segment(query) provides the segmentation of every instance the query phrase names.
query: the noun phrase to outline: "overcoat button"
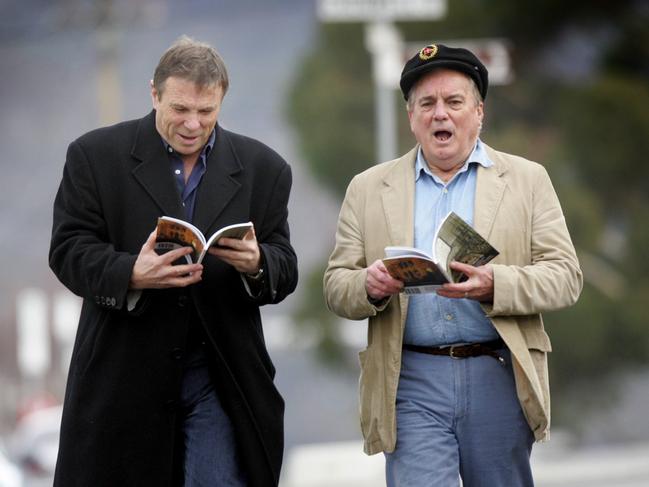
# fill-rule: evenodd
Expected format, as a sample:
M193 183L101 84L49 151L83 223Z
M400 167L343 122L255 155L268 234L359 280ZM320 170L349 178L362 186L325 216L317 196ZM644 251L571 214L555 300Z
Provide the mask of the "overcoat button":
M187 296L183 295L184 296L179 296L178 299L177 303L179 307L185 307L187 303Z
M183 356L183 350L179 348L176 348L172 349L171 355L173 359L180 360Z

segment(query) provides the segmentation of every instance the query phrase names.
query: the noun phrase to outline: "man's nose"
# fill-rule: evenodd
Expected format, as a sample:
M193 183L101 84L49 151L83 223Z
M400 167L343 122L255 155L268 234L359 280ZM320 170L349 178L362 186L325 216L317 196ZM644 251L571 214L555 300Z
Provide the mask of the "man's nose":
M440 99L435 105L433 111L433 115L435 119L444 119L446 118L448 114L446 105Z
M195 130L199 128L200 128L200 122L197 115L188 115L184 122L185 127L190 130Z

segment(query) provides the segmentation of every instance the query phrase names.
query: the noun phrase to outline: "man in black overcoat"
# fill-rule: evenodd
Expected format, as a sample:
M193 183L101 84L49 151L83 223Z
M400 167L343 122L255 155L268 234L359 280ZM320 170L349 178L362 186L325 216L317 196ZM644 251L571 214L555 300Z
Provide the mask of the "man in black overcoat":
M274 486L278 483L283 451L283 400L273 384L275 370L265 346L259 310L260 305L281 302L297 285L297 260L289 238L287 207L292 180L290 167L279 155L260 142L225 130L217 124L219 110L229 84L223 59L209 46L183 36L163 54L151 84L153 111L143 118L91 131L70 144L60 186L54 205L50 266L64 285L84 299L67 382L55 483L56 487ZM183 258L192 250L186 247L158 255L155 248L155 223L162 214L190 221L207 236L226 225L251 221L255 227L243 240L221 239L200 264L188 264Z

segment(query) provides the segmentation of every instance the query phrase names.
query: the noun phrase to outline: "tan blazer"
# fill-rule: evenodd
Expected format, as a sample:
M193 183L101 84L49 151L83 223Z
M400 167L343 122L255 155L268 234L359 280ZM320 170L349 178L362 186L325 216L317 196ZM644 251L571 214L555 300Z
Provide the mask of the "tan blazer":
M576 302L582 287L582 275L559 202L546 170L539 164L485 147L494 164L491 168L478 167L474 214L475 228L501 253L492 263L495 287L493 304L482 307L511 351L518 395L524 414L537 440L548 438L550 420L550 400L548 383L547 354L552 349L540 313L569 306ZM415 162L418 146L401 158L375 166L354 177L349 186L340 212L335 244L324 277L324 292L328 307L339 316L356 320L369 319L367 348L360 353L360 418L366 454L394 451L396 440L395 402L401 362L402 339L409 297L402 294L395 296L378 309L369 302L365 291L366 267L384 256L384 246L412 246L414 237L414 214Z

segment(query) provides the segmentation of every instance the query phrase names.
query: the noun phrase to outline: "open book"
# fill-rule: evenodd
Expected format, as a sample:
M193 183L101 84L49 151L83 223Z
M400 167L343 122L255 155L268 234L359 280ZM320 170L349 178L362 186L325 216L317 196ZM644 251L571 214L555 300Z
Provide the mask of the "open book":
M467 278L464 274L450 269L449 265L452 260L472 265L477 267L490 261L500 253L457 214L450 212L441 223L436 232L433 243L432 255L418 249L410 247L385 247L386 257L382 260L391 276L404 282L404 294L417 294L433 292L444 283L451 282L460 282Z
M168 216L158 217L156 242L155 249L161 253L178 248L188 246L193 247L194 252L186 256L188 263L200 263L207 251L212 246L216 246L219 239L224 237L242 239L254 227L251 222L234 224L221 228L207 239L198 228L188 222Z

